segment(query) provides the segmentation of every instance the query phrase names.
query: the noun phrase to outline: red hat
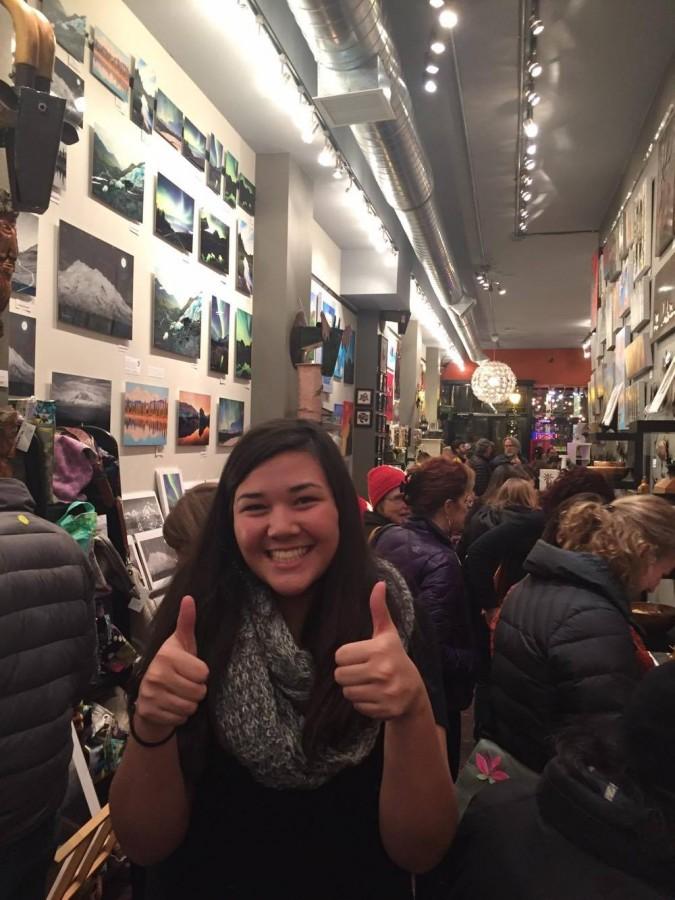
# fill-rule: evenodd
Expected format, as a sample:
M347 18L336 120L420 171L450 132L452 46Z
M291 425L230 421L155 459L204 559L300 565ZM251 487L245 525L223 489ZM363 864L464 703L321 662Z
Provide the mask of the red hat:
M368 473L367 478L369 500L374 510L378 503L390 492L399 487L406 478L405 472L397 467L388 465L384 465L372 468Z

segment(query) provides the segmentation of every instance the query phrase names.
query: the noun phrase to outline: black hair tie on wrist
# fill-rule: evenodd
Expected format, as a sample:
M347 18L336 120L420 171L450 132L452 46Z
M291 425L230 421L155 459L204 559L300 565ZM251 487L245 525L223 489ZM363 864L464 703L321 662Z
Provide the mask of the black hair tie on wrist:
M173 728L167 736L158 741L151 742L141 739L138 735L135 729L134 724L135 707L130 711L129 724L129 730L136 743L145 748L153 748L161 746L169 742L173 738L176 733L176 728Z

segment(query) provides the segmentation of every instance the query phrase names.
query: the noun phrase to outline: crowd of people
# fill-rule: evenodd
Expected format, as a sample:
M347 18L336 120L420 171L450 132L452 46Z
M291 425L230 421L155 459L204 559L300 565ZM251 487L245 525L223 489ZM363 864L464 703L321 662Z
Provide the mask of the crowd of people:
M453 446L405 471L392 466L377 466L368 475L368 501L359 499L337 446L318 426L305 421L279 420L250 429L232 450L217 487L187 495L165 522L165 536L179 551L179 567L160 605L130 692L130 738L109 795L113 825L123 851L147 873L146 898L321 898L325 900L476 900L498 891L515 899L675 897L675 663L655 664L631 615L631 606L675 569L675 507L650 495L615 498L609 480L591 468L573 467L540 494L516 439L507 438L500 454L489 441ZM473 706L476 749L463 769L460 751L462 712ZM458 802L474 769L469 805ZM8 778L0 758L0 796ZM17 531L12 512L1 528Z

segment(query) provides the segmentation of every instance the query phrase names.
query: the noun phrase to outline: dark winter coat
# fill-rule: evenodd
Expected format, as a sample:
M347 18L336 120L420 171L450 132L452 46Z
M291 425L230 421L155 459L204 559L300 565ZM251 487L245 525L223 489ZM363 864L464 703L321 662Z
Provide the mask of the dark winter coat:
M567 771L557 758L550 762L537 784L516 780L485 787L473 800L463 818L445 866L447 870L444 896L459 900L476 900L497 895L520 900L583 900L662 900L675 897L675 845L656 845L649 827L650 812L638 799L612 787L606 794L610 782L596 771Z
M403 525L385 529L378 538L375 547L376 553L391 562L404 577L416 601L427 613L433 625L439 642L443 672L449 710L462 710L470 704L476 675L476 649L464 587L461 565L448 537L430 521L423 518L413 517Z
M493 470L502 465L508 464L521 465L526 465L527 463L523 457L518 454L510 457L503 453L497 455L490 461L490 465Z
M384 526L392 524L390 520L375 510L366 510L364 514L363 521L365 534L367 539L370 540L373 531Z
M631 634L630 607L628 596L603 559L595 555L566 551L539 540L526 561L525 568L529 575L514 587L504 601L495 634L495 648L492 669L490 733L501 746L535 771L541 771L552 754L552 736L571 719L584 714L621 713L640 677Z
M469 466L475 471L475 477L474 492L476 496L481 496L485 491L489 482L491 474L491 468L490 461L484 457L474 454L468 461Z
M64 797L72 752L71 723L73 709L93 672L95 653L95 616L93 606L93 577L80 546L61 528L34 515L32 498L22 481L0 478L0 845L9 844L32 831L56 812Z

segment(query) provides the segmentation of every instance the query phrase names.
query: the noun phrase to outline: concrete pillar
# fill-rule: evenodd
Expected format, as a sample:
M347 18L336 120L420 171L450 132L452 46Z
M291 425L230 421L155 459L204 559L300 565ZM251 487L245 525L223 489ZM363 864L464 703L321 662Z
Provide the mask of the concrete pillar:
M358 427L353 429L352 462L352 476L358 492L362 497L367 498L367 472L375 464L375 411L379 357L378 351L379 347L378 337L380 330L380 318L378 310L359 311L357 323L357 348L355 364L355 390L368 389L373 391L373 412L371 428Z
M419 415L416 405L417 388L420 369L421 351L421 336L419 324L416 320L411 320L401 342L400 349L401 356L400 369L401 382L400 392L399 416L401 425L413 428L417 426Z
M440 348L432 347L427 347L426 352L426 373L425 396L425 411L427 419L430 424L438 421L438 407L440 396L440 358L441 352Z
M296 416L298 395L296 372L290 360L289 347L290 330L297 313L303 308L309 322L311 267L311 228L313 217L313 185L288 154L260 154L256 160L255 266L254 277L251 418L252 426L275 417Z

